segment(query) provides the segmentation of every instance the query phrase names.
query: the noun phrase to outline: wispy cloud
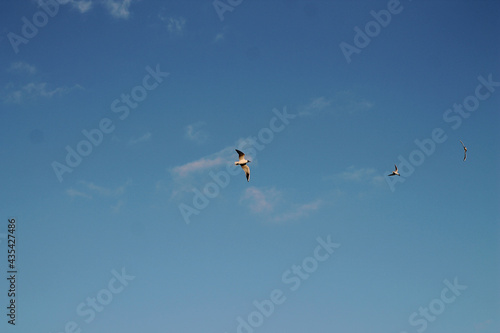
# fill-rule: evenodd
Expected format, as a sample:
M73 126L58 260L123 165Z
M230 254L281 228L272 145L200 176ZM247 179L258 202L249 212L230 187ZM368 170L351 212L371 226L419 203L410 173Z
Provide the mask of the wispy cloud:
M222 31L217 33L213 39L213 42L216 43L223 42L227 38L229 31L229 30L228 26L224 26L222 29Z
M111 206L112 211L115 213L119 213L124 204L124 201L123 200L119 200L116 204L117 205Z
M224 40L225 40L225 33L221 32L222 33L217 33L215 37L214 38L214 42L220 42Z
M483 331L488 329L491 328L493 321L494 320L489 319L488 320L481 322L475 325L475 331Z
M80 189L78 190L71 188L66 190L65 192L69 197L74 198L78 197L91 200L95 197L99 198L99 200L104 200L115 203L110 206L111 210L115 213L119 213L125 202L123 198L127 187L132 183L128 179L125 183L115 188L113 188L97 185L93 182L81 181L77 182L80 184Z
M63 4L69 5L73 8L77 10L81 13L85 13L91 9L96 1L94 0L65 0ZM44 5L47 1L45 0L37 0L38 5ZM99 3L103 3L102 1Z
M234 146L228 146L216 152L206 156L200 158L194 161L179 166L173 167L170 171L174 178L182 177L182 178L203 172L206 176L208 173L208 169L218 167L230 162L233 155L237 153L234 152Z
M324 97L319 97L312 99L312 101L308 104L300 108L299 114L302 115L310 115L312 114L320 111L331 105L331 100L328 100Z
M223 169L227 169L232 168L241 173L244 180L244 174L240 167L233 165L238 158L235 148L240 149L248 153L248 158L252 161L252 165L258 166L258 161L255 155L251 154L257 154L253 146L254 139L249 137L239 139L233 144L211 154L200 157L193 161L180 165L169 168L170 179L173 183L170 189L172 194L172 198L180 198L185 194L190 194L193 188L198 188L213 180L210 172L217 172Z
M70 2L73 6L73 8L77 9L81 14L85 13L90 10L93 6L93 1L91 0L71 0Z
M184 129L184 136L189 140L199 144L204 143L208 138L208 134L204 131L200 129L205 125L203 122L198 122L186 126Z
M252 212L257 213L269 213L273 211L276 204L280 201L281 197L281 193L274 188L263 189L259 189L255 187L250 187L245 190L245 192L239 202L249 207Z
M207 169L227 163L227 160L226 160L219 156L219 157L206 158L202 158L192 162L179 166L173 168L172 171L175 174L182 177L185 177L193 173L203 171L207 172Z
M78 191L74 189L71 188L66 190L66 194L71 197L80 197L88 199L92 199L92 196L82 192Z
M323 205L324 201L320 199L317 199L311 202L298 204L294 204L284 199L284 193L276 189L275 187L260 189L256 187L251 187L246 189L240 200L240 204L247 207L252 213L257 214L262 218L270 222L284 222L301 219L307 217L312 213L317 210Z
M133 0L105 0L104 3L105 6L109 11L112 16L119 19L128 19L130 16L130 8L132 1Z
M27 99L44 98L51 98L55 96L61 96L69 93L74 90L84 88L77 84L71 87L64 86L52 88L50 88L48 82L31 82L19 88L12 88L15 84L9 84L5 90L2 97L3 101L7 103L20 103Z
M55 96L61 96L78 89L84 89L78 83L70 87L66 86L53 87L51 84L39 80L36 75L38 71L34 65L21 61L17 61L10 64L6 71L12 74L12 80L5 85L3 89L0 90L0 99L5 103L20 103L26 100L40 98L51 98Z
M357 96L353 93L349 91L341 91L336 93L330 98L323 96L312 99L310 103L299 108L299 115L305 116L309 116L323 112L333 112L354 114L353 113L369 110L375 104Z
M132 138L129 140L129 144L133 145L151 140L152 134L149 132L147 132L141 136L137 138Z
M8 69L8 71L13 72L21 73L34 74L36 73L36 69L35 66L29 64L21 61L17 62L15 62L11 64L11 65Z
M127 187L132 183L129 179L127 182L126 182L122 185L115 188L110 188L97 185L92 182L82 181L78 182L81 184L90 191L102 196L110 197L117 196L124 194Z
M182 36L185 32L186 26L186 20L184 17L180 17L176 18L172 16L170 16L165 8L164 8L160 10L158 14L158 18L166 24L167 28L168 31L171 37L178 37Z
M244 180L244 174L241 168L235 166L234 162L239 158L234 149L241 146L235 144L224 148L216 152L209 154L187 163L169 168L170 179L157 182L157 191L162 190L167 190L170 194L170 200L181 200L191 195L193 190L201 188L206 184L213 181L212 175L228 168L235 168L242 173L242 177Z
M186 22L185 18L181 17L177 18L172 17L168 17L163 20L167 23L167 27L168 31L172 37L181 36L184 34L185 30Z
M288 221L295 220L309 216L312 212L316 211L320 208L323 203L322 199L318 199L310 203L302 204L298 205L289 209L289 211L276 216L272 220L275 222L284 222Z
M382 175L373 168L358 168L351 166L344 171L328 177L326 177L335 181L355 182L360 183L365 183L373 185L379 185L384 183L384 179Z
M82 89L82 87L78 85L71 87L65 87L67 86L53 88L53 89L49 88L47 82L43 82L35 83L33 82L28 84L22 88L25 91L30 95L34 96L38 96L50 98L56 95L61 95L67 93L73 89Z
M352 114L354 113L366 111L370 109L374 106L374 103L367 100L358 96L354 93L346 90L347 91L341 91L335 94L333 101L332 107L333 107L335 111L342 112L346 112Z

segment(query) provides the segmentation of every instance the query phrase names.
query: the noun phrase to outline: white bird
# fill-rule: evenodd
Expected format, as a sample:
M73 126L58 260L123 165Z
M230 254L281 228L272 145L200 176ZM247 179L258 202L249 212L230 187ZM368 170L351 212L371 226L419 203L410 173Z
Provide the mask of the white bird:
M467 157L466 153L467 155L467 149L466 147L460 139L460 141L463 147L464 151L464 161L465 161Z
M240 165L244 171L246 176L247 181L249 182L250 176L250 170L248 166L247 167L247 163L250 163L251 161L245 159L245 154L237 149L235 149L239 156L239 161L235 162L235 165Z
M396 165L393 166L395 166L395 170L390 174L387 176L392 176L396 175L400 176L399 172L398 174L398 169Z

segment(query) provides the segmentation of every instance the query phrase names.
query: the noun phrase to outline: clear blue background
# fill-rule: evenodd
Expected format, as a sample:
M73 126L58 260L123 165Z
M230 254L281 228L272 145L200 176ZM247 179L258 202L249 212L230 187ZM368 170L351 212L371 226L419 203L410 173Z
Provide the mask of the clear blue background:
M83 332L237 332L237 316L247 317L254 310L253 301L267 299L273 289L282 289L287 299L254 332L418 332L408 321L410 315L440 296L446 279L468 286L424 331L431 332L498 332L500 328L499 130L500 86L455 130L442 118L445 111L474 93L480 75L500 82L500 3L496 1L400 1L401 12L348 63L339 46L343 42L353 45L354 29L374 20L369 11L386 10L388 1L246 1L224 13L221 21L211 1L71 0L15 53L7 34L22 35L23 17L31 21L40 8L37 1L1 1L0 6L0 205L1 331L62 333L67 322L75 321ZM186 224L178 205L193 205L194 189L202 190L212 180L208 172L222 172L238 158L233 149L268 126L276 110L285 108L296 117L255 156L249 156L252 177L248 184L241 170ZM83 138L82 131L96 128L102 118L112 119L115 129L59 183L51 164L65 161L67 144L74 149ZM284 272L313 254L319 236L342 245L294 292L281 280ZM6 237L8 217L17 218L17 327L7 324ZM111 103L143 82L146 66L170 73L123 121L111 110ZM387 176L401 157L406 159L418 148L413 141L430 138L434 128L442 128L447 138L409 175L400 176L392 192ZM78 305L107 287L115 271L123 269L135 278L89 323L75 312ZM460 139L470 149L465 163Z

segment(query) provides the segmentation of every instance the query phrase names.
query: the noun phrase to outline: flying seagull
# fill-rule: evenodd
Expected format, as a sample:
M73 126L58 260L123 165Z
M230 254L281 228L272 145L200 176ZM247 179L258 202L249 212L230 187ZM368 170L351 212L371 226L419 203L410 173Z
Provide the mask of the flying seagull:
M460 139L460 141L463 147L464 151L464 161L466 160L467 156L467 148L463 143Z
M247 167L247 163L250 163L251 161L245 159L245 154L237 149L235 149L239 156L239 161L235 162L235 165L240 165L244 171L246 176L247 181L249 182L250 176L250 170L248 166Z
M399 172L398 174L398 169L396 165L393 166L395 166L395 170L390 174L387 176L392 176L396 175L400 176Z

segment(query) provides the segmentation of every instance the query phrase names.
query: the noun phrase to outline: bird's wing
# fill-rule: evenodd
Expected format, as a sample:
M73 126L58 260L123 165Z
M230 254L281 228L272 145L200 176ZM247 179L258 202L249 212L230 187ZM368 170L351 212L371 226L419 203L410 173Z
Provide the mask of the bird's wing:
M466 153L467 154L465 151L464 156L464 161L465 161L467 157Z
M234 150L237 152L239 156L239 160L243 160L245 155L244 153L237 149Z
M395 168L396 173L398 170L397 166L395 165L394 164Z
M246 175L247 181L249 181L250 177L250 170L248 166L249 165L243 165L241 166L244 171Z
M460 141L461 143L464 148L465 148L465 146L461 140Z

